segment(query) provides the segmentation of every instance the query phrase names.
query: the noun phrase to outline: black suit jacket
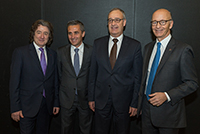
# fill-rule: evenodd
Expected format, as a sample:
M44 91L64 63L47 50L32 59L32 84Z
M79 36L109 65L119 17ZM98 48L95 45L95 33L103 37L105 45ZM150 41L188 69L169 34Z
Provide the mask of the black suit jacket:
M186 121L185 108L184 97L190 94L195 91L198 87L197 82L197 76L195 67L193 63L193 59L194 57L192 48L189 45L179 42L172 37L164 53L157 70L152 87L152 93L159 92L167 92L172 101L168 102L164 102L161 106L157 107L150 105L150 110L151 118L153 125L158 127L179 128L186 126ZM145 48L144 55L143 74L139 97L139 102L138 115L142 107L142 101L146 95L144 95L145 88L146 86L147 72L149 61L155 42L155 41L146 45Z
M90 71L89 82L89 93L88 95L89 101L95 101L95 108L102 109L106 105L111 90L112 96L113 104L116 110L120 112L128 111L130 106L137 108L138 93L140 85L141 80L142 68L142 63L141 46L139 42L133 39L123 35L123 39L120 50L113 71L110 64L109 57L108 48L109 36L105 36L94 41L92 58Z
M57 61L56 52L46 47L47 53L47 67L45 76L44 76L40 63L37 53L33 44L28 44L30 45L23 46L18 48L13 52L11 68L10 85L10 97L11 109L11 113L21 110L24 116L31 117L35 116L38 112L42 101L43 95L43 89L45 89L46 100L49 113L50 114L54 113L53 112L53 107L57 107L59 106L58 95L58 88L57 65Z
M71 45L68 45L61 47L57 50L58 58L58 65L60 84L60 88L59 93L61 106L66 108L69 109L70 109L74 101L75 95L75 91L77 87L78 95L80 106L84 109L88 108L88 77L89 73L90 65L92 50L92 46L90 46L86 44L84 44L84 48L82 65L78 75L77 77L75 73L74 66L72 65L71 56Z

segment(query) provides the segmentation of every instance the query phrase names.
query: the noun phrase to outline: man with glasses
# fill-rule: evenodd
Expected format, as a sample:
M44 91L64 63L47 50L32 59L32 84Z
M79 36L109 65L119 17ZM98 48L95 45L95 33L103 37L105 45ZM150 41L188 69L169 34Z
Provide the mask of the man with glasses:
M130 116L135 116L137 112L137 107L138 93L140 85L142 69L142 62L141 47L140 42L136 41L136 40L126 36L122 33L126 24L126 19L124 11L118 8L114 8L109 12L108 17L108 28L110 35L99 38L94 41L93 49L93 53L91 61L91 65L89 77L88 97L89 101L89 105L91 109L95 112L95 134L108 134L112 123L114 130L114 134L128 134L129 130Z
M190 94L195 91L198 87L197 82L197 76L195 68L193 61L194 56L192 48L188 44L182 43L173 38L170 31L173 26L173 22L171 14L168 10L164 9L159 9L153 13L152 18L151 24L153 33L156 37L156 40L150 43L145 46L144 55L143 70L143 74L139 96L138 111L138 115L142 112L142 128L143 134L178 134L179 128L186 127L186 119L185 110L184 97Z

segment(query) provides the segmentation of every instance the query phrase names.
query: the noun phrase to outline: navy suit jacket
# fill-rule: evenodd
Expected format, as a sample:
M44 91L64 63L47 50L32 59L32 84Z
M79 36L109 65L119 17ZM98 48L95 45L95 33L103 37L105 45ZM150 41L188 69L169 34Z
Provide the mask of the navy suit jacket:
M113 71L110 64L109 57L108 48L109 36L105 36L94 41L90 72L89 78L89 82L88 95L89 101L95 101L95 108L102 109L104 108L108 100L110 92L112 93L112 99L114 107L117 111L122 112L129 110L129 106L137 108L138 93L140 85L141 80L142 68L142 63L141 46L139 42L133 39L123 35L123 39L120 50Z
M23 46L18 48L14 50L12 58L11 70L10 83L10 97L11 109L11 113L21 110L24 116L31 117L35 116L39 110L42 101L43 95L43 89L45 89L46 101L49 113L50 114L54 113L53 112L53 107L59 107L58 94L57 63L57 59L56 52L46 47L47 55L47 67L45 76L44 76L40 63L37 53L33 44L28 44L30 45Z
M193 61L194 57L192 47L187 44L180 42L176 40L172 37L167 46L161 60L156 73L152 87L152 93L159 92L167 92L172 101L168 102L164 102L161 106L157 107L150 104L150 114L152 122L156 127L179 128L186 126L186 121L185 108L184 97L190 94L195 91L198 87L197 82L198 82L196 70ZM155 40L145 46L144 57L143 70L143 74L140 91L139 95L138 108L138 116L141 111L142 107L142 102L145 96L144 94L146 83L149 61L155 42Z

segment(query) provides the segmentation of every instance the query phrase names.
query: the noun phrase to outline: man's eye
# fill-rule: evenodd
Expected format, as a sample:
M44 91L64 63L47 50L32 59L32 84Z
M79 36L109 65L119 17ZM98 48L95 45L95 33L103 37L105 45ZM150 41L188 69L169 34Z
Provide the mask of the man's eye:
M165 24L165 21L160 21L161 24Z

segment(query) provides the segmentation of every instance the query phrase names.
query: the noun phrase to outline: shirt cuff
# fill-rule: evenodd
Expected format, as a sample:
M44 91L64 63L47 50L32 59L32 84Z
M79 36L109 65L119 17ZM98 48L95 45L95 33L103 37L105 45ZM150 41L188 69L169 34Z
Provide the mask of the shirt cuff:
M169 96L166 92L164 92L167 98L168 102L171 101L170 97Z

